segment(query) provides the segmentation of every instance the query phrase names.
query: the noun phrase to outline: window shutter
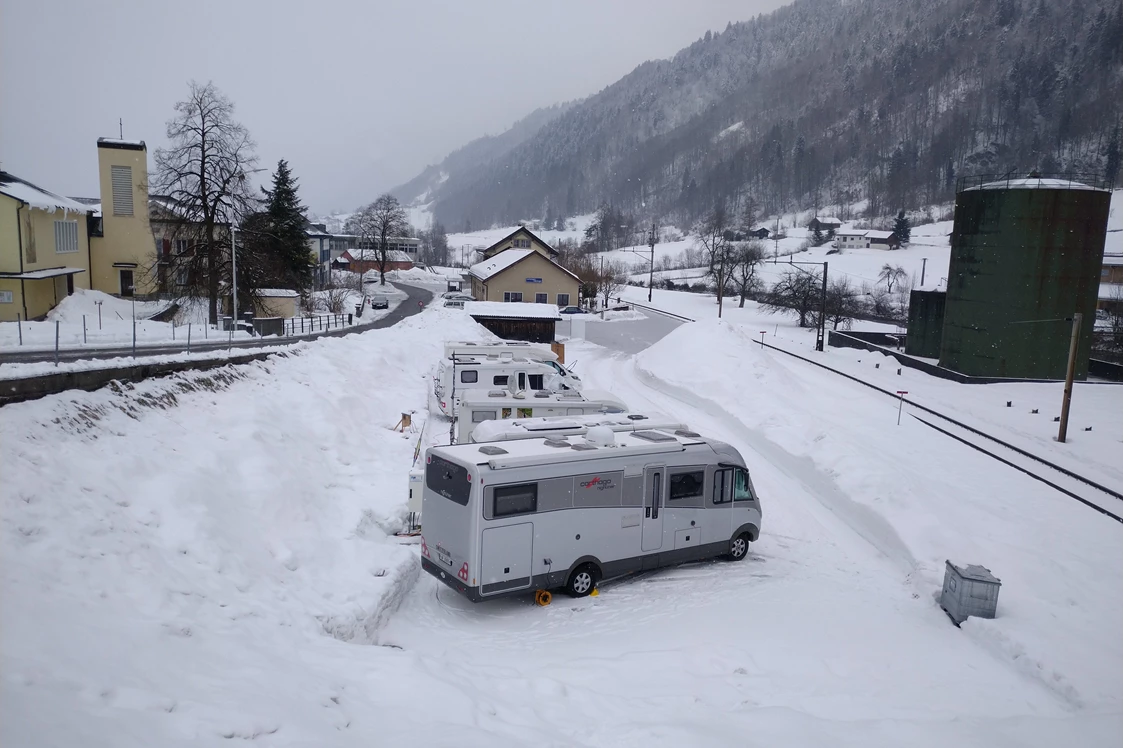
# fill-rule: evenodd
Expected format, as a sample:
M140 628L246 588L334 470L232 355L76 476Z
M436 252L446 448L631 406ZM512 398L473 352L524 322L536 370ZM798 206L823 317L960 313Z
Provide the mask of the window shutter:
M78 251L78 226L76 221L54 221L55 243L55 249L56 253L73 253Z
M128 166L111 166L113 216L133 216L133 198L132 169Z

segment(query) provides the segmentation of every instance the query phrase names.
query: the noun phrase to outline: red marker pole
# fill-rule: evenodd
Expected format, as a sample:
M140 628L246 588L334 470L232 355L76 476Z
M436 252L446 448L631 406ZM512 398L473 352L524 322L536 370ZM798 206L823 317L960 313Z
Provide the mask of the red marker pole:
M901 418L901 412L903 408L903 396L909 392L907 391L895 391L899 396L899 409L897 425L899 426Z

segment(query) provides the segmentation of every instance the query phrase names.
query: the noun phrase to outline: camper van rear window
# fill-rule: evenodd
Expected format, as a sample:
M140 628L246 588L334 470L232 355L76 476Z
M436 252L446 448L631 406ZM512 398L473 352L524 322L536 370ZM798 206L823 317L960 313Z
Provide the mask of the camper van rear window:
M495 487L493 494L494 504L492 516L496 517L535 512L537 504L537 483Z
M461 373L461 383L476 383L478 380L478 371L474 370L463 370Z
M472 485L469 478L467 469L436 456L431 456L426 472L426 484L428 489L463 506L468 506Z

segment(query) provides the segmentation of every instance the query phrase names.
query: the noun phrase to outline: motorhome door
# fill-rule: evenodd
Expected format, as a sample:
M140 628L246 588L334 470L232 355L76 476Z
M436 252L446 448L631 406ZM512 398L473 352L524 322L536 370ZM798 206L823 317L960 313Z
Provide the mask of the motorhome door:
M645 469L644 517L642 527L641 550L645 552L659 550L662 544L663 522L663 498L665 493L666 471L665 466L650 466Z

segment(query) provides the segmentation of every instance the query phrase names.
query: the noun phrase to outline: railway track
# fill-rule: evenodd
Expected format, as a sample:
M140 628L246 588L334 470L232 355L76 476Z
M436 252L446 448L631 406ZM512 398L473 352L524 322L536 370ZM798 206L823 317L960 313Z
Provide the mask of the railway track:
M914 418L930 428L970 447L1038 481L1118 522L1123 523L1123 517L1118 513L1123 507L1114 503L1123 501L1123 494L1042 457L927 406L903 398L904 403L928 417L912 414ZM897 401L902 398L896 393L829 366L771 344L754 341L753 345L762 345L865 386ZM664 314L690 323L695 320L631 302L627 302L638 308ZM929 419L939 419L939 425Z

